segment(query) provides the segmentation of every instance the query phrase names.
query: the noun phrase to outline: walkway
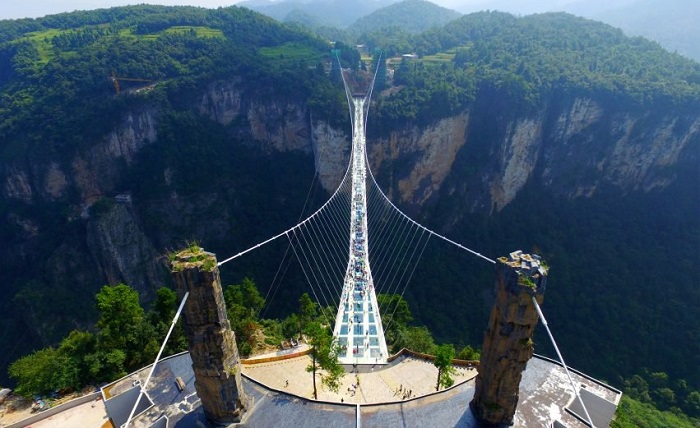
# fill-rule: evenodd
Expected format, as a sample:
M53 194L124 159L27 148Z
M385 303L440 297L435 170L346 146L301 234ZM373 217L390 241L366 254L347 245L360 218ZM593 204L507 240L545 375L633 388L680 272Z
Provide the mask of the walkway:
M365 145L366 141L364 125L364 98L354 98L352 174L352 186L351 223L349 241L349 259L333 333L341 348L338 358L343 364L386 364L388 353L375 292L375 287L370 268L368 251L369 245L367 220Z
M363 373L348 373L343 377L339 391L335 393L321 386L319 378L317 379L318 399L324 401L365 404L400 401L410 392L411 398L435 392L437 377L437 369L432 362L408 356L403 356L389 364L376 366ZM286 360L243 366L242 372L253 379L274 389L307 398L311 398L313 394L313 386L311 374L304 371L311 361L307 355ZM477 373L476 369L457 367L454 377L455 383L461 383L473 379Z

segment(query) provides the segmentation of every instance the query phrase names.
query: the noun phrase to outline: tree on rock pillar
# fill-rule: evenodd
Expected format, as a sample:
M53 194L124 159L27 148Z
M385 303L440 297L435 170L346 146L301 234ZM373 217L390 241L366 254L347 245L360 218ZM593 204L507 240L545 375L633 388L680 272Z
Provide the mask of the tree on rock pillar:
M242 388L240 360L234 334L230 327L227 315L216 258L214 254L206 252L195 244L170 256L170 269L177 288L178 296L181 300L186 292L190 293L182 313L184 331L187 337L195 378L195 387L206 417L215 424L226 424L240 422L243 414L248 406L248 399Z
M495 300L491 313L488 327L485 333L478 375L476 379L476 391L470 406L476 418L485 425L512 425L519 397L519 386L523 372L533 353L533 334L538 321L538 315L532 300L533 295L541 305L544 294L548 268L538 255L525 254L517 250L506 257L499 257L496 265Z

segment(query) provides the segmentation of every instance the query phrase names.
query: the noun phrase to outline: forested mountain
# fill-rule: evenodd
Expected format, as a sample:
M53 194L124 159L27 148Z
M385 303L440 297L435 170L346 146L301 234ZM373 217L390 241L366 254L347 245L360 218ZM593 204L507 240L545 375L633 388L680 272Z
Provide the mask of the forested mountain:
M607 23L624 30L628 36L643 36L659 43L670 52L676 51L699 62L700 30L694 18L700 14L700 3L693 0L544 0L517 2L509 0L482 0L478 1L460 0L442 0L440 4L466 14L486 10L496 10L521 15L550 12L565 12Z
M409 33L420 33L432 27L438 27L461 16L458 12L438 6L433 3L423 0L404 0L399 2L377 10L370 14L360 18L349 27L349 31L355 34L362 34L367 32L378 31L386 28L397 27Z
M335 186L347 163L350 131L344 92L325 71L330 61L330 43L243 8L207 9L139 6L0 23L0 192L0 242L0 270L4 273L2 311L6 316L0 342L13 344L0 361L4 366L31 347L54 344L73 327L89 328L97 316L91 300L104 283L128 282L148 301L168 278L159 256L193 238L220 256L252 245L296 223L315 173L324 189L315 188L316 204ZM700 337L698 275L700 239L700 198L697 193L700 152L700 65L641 38L630 38L610 26L563 14L546 14L519 18L503 13L477 13L417 35L374 37L371 47L416 52L421 58L388 62L394 73L376 92L368 123L368 156L380 182L400 207L443 234L493 257L518 249L542 253L552 266L544 309L570 365L621 387L633 374L666 372L668 385L683 380L697 390ZM405 294L418 321L429 326L438 340L480 346L488 309L493 272L431 242ZM221 272L232 283L248 275L264 288L278 268L279 254L265 250ZM291 273L290 285L280 289L273 312L285 313L304 289L303 275ZM347 68L356 68L359 54L340 44ZM686 396L679 394L665 401L667 407L685 405ZM539 337L535 352L550 353L545 337Z
M311 17L315 25L331 27L346 28L358 19L392 3L397 0L315 0L306 2L298 1L264 2L266 1L243 1L237 5L246 7L281 21L298 21L300 17L310 17L302 19L307 23Z

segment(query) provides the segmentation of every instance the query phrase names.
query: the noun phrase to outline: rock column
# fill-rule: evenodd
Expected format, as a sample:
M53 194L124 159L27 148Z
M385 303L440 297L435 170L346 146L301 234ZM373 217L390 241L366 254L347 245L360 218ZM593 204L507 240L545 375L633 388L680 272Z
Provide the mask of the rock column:
M180 301L186 292L190 293L182 314L184 331L187 337L195 376L195 387L202 404L206 417L215 424L227 424L240 422L243 414L248 406L248 399L244 393L241 381L241 365L234 334L228 321L216 258L214 254L206 252L195 246L191 246L171 256L170 265L172 276L175 282Z
M533 354L534 347L533 336L538 320L538 315L531 299L534 295L538 304L542 303L546 284L547 268L539 256L526 254L516 251L505 257L497 259L495 289L496 298L491 313L488 327L485 333L479 370L476 380L476 391L470 406L476 418L484 425L512 425L519 397L519 386L523 371Z

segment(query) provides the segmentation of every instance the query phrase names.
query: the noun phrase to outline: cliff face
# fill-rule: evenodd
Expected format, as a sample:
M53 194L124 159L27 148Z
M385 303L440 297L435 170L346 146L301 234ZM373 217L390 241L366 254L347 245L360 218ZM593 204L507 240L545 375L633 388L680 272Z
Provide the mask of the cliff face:
M201 114L225 126L231 126L241 122L245 126L235 127L234 134L245 139L254 140L256 145L266 151L286 152L296 150L314 153L315 165L321 184L326 191L333 192L344 176L350 154L350 140L343 130L333 129L329 124L311 117L305 105L296 102L279 100L264 101L244 91L244 83L238 80L227 82L218 82L208 86L199 103L198 109Z
M163 272L160 256L153 246L150 240L145 234L135 213L129 202L118 202L108 207L98 214L92 215L88 222L87 233L87 246L100 271L104 277L105 284L114 284L123 282L139 290L143 299L150 302L155 296L154 292L155 287L161 285L163 278Z
M392 198L417 208L436 199L442 190L461 199L470 211L498 212L508 205L529 181L535 179L552 192L572 198L592 198L601 186L612 186L622 192L664 188L676 179L674 165L696 161L700 129L700 112L688 112L629 109L590 98L582 97L544 102L545 108L524 117L514 114L493 114L488 105L477 101L471 109L425 128L411 127L393 131L388 138L369 140L368 152L373 169L391 182L387 189ZM49 158L37 163L3 165L2 196L12 206L37 206L62 202L62 221L69 223L89 216L89 207L101 198L114 199L121 191L128 170L144 148L158 141L159 111L154 107L126 113L120 125L87 150L62 159ZM331 193L345 174L351 145L347 134L311 117L305 105L291 101L257 98L239 79L209 84L192 107L201 115L226 126L232 136L267 153L298 151L313 155L320 184ZM104 217L88 219L87 247L105 283L127 281L148 297L163 276L154 263L137 261L157 258L157 246L141 228L138 207L148 206L175 227L188 229L196 219L183 220L195 205L203 204L213 209L220 201L216 193L202 191L198 200L180 198L174 190L167 198L113 206ZM19 264L27 261L44 231L40 221L22 210L9 209L6 217L20 240L10 258ZM226 233L230 214L209 219L210 224L221 223L217 233ZM178 171L164 170L164 180L169 183Z
M9 227L4 229L3 270L8 276L8 296L18 295L18 314L43 343L52 343L70 329L87 323L94 315L92 298L102 285L123 282L136 287L145 303L153 298L155 289L167 283L167 273L160 258L166 247L194 237L225 236L231 233L231 226L242 222L228 206L220 188L202 188L195 197L188 195L184 197L173 187L169 194L140 199L130 193L131 176L138 169L148 168L149 163L140 158L145 149L158 142L162 112L156 107L144 106L126 113L114 129L85 148L62 154L35 154L29 149L24 161L0 163L0 192L5 208L3 213ZM346 168L350 144L348 136L319 120L310 121L307 107L299 101L271 100L258 96L239 79L212 83L197 97L192 109L202 116L223 125L230 135L231 144L243 144L268 154L298 152L314 157L320 183L331 192L342 179ZM79 289L83 305L88 304L90 309L74 317L47 301L52 293L68 296ZM167 188L189 171L167 168L153 173L161 174ZM147 216L155 216L172 231L165 236L148 227ZM207 222L202 221L203 212L208 213Z
M386 168L393 171L392 162L401 159L410 162L410 171L394 178L397 184L398 198L403 201L419 205L428 200L441 185L445 178L451 170L457 154L466 143L466 135L469 123L469 113L464 113L454 117L442 120L426 129L412 128L392 133L388 139L373 141L368 149L369 156L373 164L372 169L376 171Z
M453 177L446 190L449 195L457 192L471 211L500 211L514 199L529 180L539 180L550 192L573 198L594 196L601 186L611 186L623 193L639 190L644 192L668 186L676 178L674 168L679 162L688 163L697 160L700 137L700 111L668 111L660 113L656 108L641 110L637 108L626 109L589 98L574 98L567 101L550 102L539 112L522 117L515 114L491 115L477 103L470 111L441 121L425 129L412 128L394 132L389 138L372 141L371 153L374 169L391 169L391 187L402 202L418 206L434 197L449 176Z

